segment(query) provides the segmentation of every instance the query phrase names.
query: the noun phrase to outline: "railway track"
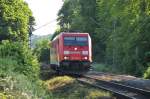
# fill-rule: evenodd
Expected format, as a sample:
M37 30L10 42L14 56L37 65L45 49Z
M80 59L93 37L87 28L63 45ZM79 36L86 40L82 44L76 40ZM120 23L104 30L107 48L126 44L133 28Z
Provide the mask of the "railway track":
M77 78L77 80L81 83L90 85L94 87L108 91L112 93L114 93L112 94L118 98L116 99L150 99L150 91L145 90L129 86L121 84L108 81L97 79L90 76L84 76L80 78Z

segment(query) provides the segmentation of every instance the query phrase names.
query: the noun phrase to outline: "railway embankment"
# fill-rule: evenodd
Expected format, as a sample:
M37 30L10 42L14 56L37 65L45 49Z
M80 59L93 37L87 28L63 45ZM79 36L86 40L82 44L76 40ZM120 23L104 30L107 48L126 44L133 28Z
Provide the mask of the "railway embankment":
M59 98L64 99L115 99L111 94L111 93L101 90L97 88L94 88L90 86L79 83L76 79L77 78L73 78L68 76L59 76L55 77L46 81L45 80L45 85L46 85L50 93L51 91L54 98L55 99L61 99Z
M59 75L54 71L49 68L49 65L45 64L41 64L42 68L41 66L41 79L43 80L44 84L45 87L46 85L47 92L52 95L53 99L61 99L59 98L68 99L100 99L98 98L103 99L114 99L111 94L111 93L91 87L91 86L84 85L77 81L76 77L72 77L64 75Z

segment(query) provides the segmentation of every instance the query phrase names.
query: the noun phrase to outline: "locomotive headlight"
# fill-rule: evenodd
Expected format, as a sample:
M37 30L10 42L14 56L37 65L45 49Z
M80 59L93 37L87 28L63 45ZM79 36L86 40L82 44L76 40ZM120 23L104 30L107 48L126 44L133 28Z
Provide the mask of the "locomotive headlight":
M85 60L89 59L87 58L89 57L84 57Z
M65 56L64 58L65 60L69 59L69 57Z
M83 56L84 55L88 55L88 51L82 51Z
M64 51L64 54L67 55L69 54L69 51Z

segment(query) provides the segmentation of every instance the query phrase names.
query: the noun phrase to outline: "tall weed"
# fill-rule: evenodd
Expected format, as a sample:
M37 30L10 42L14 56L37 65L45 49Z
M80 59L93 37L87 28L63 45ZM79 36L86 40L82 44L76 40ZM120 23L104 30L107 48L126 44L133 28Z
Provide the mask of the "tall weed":
M42 81L38 79L34 80L30 78L22 73L19 72L21 71L16 71L16 70L20 65L16 62L18 61L11 59L13 58L4 57L6 58L0 58L0 99L40 99L44 98L45 99L49 99L51 96L51 94L47 94L47 91Z
M146 70L144 74L144 78L149 79L150 79L150 63L147 65L149 66L147 70Z

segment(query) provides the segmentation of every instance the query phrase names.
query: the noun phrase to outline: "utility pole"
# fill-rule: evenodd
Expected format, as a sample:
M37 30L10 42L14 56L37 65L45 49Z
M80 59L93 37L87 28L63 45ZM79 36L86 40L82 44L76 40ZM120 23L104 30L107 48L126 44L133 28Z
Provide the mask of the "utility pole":
M32 25L29 25L29 45L28 43L30 49L31 47L31 40L32 32L33 32L42 28L50 24L56 20L57 19L55 19L51 21L46 23L43 25L35 29L35 27L34 29Z
M116 49L115 47L116 45L115 46L116 40L115 36L116 34L116 20L114 20L113 23L113 30L114 28L112 37L113 43L113 66L115 66L115 60L116 56L115 58L116 54L115 56L116 52L115 53Z

